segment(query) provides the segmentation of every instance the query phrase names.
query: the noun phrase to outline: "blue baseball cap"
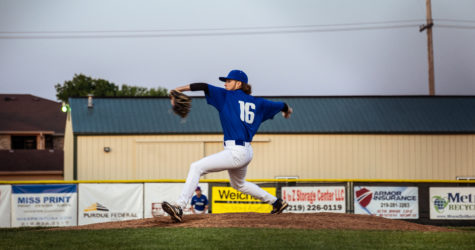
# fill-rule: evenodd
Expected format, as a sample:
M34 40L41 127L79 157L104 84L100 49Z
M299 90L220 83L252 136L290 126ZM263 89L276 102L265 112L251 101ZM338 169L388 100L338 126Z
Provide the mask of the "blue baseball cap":
M201 189L198 185L195 191L201 191Z
M243 71L239 70L234 70L230 71L227 77L219 77L219 81L220 80L224 82L229 79L232 80L240 81L247 84L248 82L248 78L246 74Z

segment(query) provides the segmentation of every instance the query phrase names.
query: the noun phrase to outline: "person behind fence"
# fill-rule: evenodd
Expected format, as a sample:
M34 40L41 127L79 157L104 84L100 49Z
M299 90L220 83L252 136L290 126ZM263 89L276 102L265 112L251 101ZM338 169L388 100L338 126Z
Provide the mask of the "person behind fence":
M205 214L208 209L208 201L207 197L203 194L202 193L201 188L198 186L195 191L196 193L197 194L193 196L191 202L191 210L193 214Z

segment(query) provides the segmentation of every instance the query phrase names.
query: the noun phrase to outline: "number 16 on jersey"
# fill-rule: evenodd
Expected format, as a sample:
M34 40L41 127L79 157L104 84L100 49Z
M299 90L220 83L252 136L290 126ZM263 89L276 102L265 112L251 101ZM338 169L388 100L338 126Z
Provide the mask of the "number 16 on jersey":
M240 107L240 119L244 122L249 123L247 124L252 124L254 120L255 115L253 111L255 111L255 104L250 102L239 101Z

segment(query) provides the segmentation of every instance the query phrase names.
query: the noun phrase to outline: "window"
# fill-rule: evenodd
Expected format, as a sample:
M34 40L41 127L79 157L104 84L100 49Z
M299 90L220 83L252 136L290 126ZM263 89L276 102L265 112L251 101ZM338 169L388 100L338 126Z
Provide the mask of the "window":
M45 135L45 149L54 149L53 136L54 135Z
M37 149L37 140L36 136L12 136L11 139L11 149Z

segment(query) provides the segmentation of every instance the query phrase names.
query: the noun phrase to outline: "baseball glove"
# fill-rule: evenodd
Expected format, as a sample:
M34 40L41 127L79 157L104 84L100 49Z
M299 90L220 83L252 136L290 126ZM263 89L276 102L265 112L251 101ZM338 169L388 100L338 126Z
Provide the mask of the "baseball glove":
M183 118L187 116L191 109L191 98L188 96L180 92L175 90L171 90L170 95L172 106L172 108L173 112Z

